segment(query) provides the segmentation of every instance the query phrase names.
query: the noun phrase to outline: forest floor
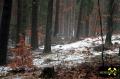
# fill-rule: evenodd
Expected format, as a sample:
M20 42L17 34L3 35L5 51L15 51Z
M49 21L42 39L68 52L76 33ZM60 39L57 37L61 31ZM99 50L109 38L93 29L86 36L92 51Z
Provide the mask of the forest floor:
M100 37L92 38L94 37L88 37L90 38L86 38L83 40L68 44L62 45L60 45L52 46L52 53L50 54L42 54L42 52L43 46L39 47L39 50L33 51L33 65L34 65L36 69L34 71L22 73L17 73L15 74L7 72L11 69L8 67L0 67L0 71L1 71L0 75L0 79L43 79L39 77L41 77L42 71L45 67L53 67L53 65L55 70L54 79L120 79L119 77L109 77L107 78L98 76L99 71L98 70L98 69L102 64L101 52L95 51L93 50L94 48L95 47L101 44L102 44L101 39ZM118 56L119 49L117 48L116 44L119 45L120 43L120 35L113 35L112 40L112 41L114 45L112 49L104 51L104 64L107 65L119 65L120 60L120 56ZM105 39L105 36L104 37Z

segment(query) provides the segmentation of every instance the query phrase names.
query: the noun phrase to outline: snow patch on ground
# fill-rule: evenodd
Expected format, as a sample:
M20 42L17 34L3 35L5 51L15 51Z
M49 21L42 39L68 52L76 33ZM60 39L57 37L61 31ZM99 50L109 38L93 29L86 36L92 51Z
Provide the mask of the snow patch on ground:
M44 55L39 50L43 50L44 46L39 47L39 49L38 51L34 51L34 55L36 55L36 58L33 59L33 65L37 66L38 67L54 66L57 65L64 65L68 67L72 65L75 65L77 63L81 63L87 61L89 61L89 58L92 57L99 55L101 55L101 52L99 52L93 51L92 47L99 45L103 42L101 42L101 37L92 38L88 37L90 38L87 38L83 40L68 44L62 45L60 45L52 46L52 52L54 53L50 54ZM113 44L114 43L116 42L120 44L120 35L113 35L112 40ZM6 72L12 69L8 67L5 67L1 66L0 69L0 74L3 73L8 73ZM114 49L116 50L112 50L104 51L104 54L117 54L118 52L118 48ZM105 40L105 35L104 38Z
M49 55L43 56L41 58L41 62L40 59L33 59L37 61L34 62L35 65L40 67L44 67L44 65L58 65L62 63L65 65L69 66L73 64L85 62L86 58L94 57L95 56L103 54L101 53L103 52L99 52L93 51L92 47L102 44L101 37L92 38L88 37L90 38L87 38L83 40L68 44L62 45L60 45L52 46L52 51L53 53L51 54L47 54ZM112 39L113 45L116 41L119 45L120 43L120 35L113 35ZM116 48L117 49L113 50L104 51L104 54L114 54L118 53L118 49ZM48 64L45 64L47 59L51 59L52 60L46 63ZM105 38L107 37L103 36L104 40L105 43ZM44 46L38 48L43 49ZM36 62L41 63L36 65L35 63L38 63ZM68 63L63 63L63 62L67 62ZM89 62L89 59L88 60Z
M0 76L4 74L7 74L8 72L8 71L12 70L10 67L0 66Z

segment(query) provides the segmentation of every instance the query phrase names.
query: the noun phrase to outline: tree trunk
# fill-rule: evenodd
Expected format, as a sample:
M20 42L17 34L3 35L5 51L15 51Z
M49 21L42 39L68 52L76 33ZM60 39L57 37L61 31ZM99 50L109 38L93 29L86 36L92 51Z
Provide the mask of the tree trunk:
M12 1L13 0L4 0L3 10L1 22L0 31L0 65L5 65L6 64L7 50L8 38L9 34L9 30L11 15Z
M46 31L45 42L44 51L42 52L46 53L50 53L51 51L51 35L52 25L52 21L53 7L53 0L49 0L48 5L48 13L47 18Z
M114 0L108 0L110 1L108 7L109 5L108 14L109 12L110 16L108 16L107 24L108 22L107 29L107 33L105 43L106 46L111 46L112 44L111 37L112 39L113 27L113 18L114 4Z
M21 3L22 5L21 0L17 0L17 21L16 34L16 45L19 41L19 38L20 28L22 25L21 26L22 18L22 7Z
M0 25L1 23L1 18L3 6L3 0L0 0Z
M86 22L85 26L86 25L85 35L86 37L89 36L89 13L87 16Z
M21 32L25 33L27 25L28 17L28 7L27 0L21 0L22 2L22 25L20 29Z
M80 29L81 23L82 14L83 4L83 0L81 0L80 5L80 7L78 19L77 29L76 34L76 40L79 40L80 35L80 31L81 27Z
M27 23L28 25L28 20L29 12L30 12L28 7L29 5L27 0L17 0L17 21L16 34L16 45L19 41L19 35L20 33L24 33L25 34L26 27L28 26Z
M31 41L31 45L33 49L33 50L38 48L38 29L37 31L38 18L37 19L38 15L38 0L33 0L32 3L32 29L31 27L32 32Z
M56 36L58 32L59 26L59 13L60 9L59 11L60 5L60 0L56 0L56 10L55 23L54 32L54 36Z

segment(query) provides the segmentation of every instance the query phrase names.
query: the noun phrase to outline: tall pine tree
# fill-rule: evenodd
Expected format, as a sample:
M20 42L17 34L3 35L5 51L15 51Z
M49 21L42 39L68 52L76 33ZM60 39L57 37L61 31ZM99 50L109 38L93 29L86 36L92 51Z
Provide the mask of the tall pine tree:
M0 31L0 65L5 65L6 64L7 50L8 41L9 31L10 22L11 16L12 0L4 0L3 10L1 22Z
M31 27L32 32L31 41L31 45L33 49L33 50L38 48L38 33L37 28L38 20L37 16L38 18L38 0L33 0L32 3L32 29Z
M53 0L49 0L48 5L48 13L47 18L46 31L45 42L44 51L42 52L46 53L50 53L51 51L51 35L52 25L52 21L53 7Z
M115 7L114 2L114 0L109 0L108 8L108 12L110 16L108 16L107 21L108 25L107 26L107 33L105 43L106 46L111 46L112 44L111 37L112 39L113 27L113 16L114 12L113 14L114 10L114 5Z

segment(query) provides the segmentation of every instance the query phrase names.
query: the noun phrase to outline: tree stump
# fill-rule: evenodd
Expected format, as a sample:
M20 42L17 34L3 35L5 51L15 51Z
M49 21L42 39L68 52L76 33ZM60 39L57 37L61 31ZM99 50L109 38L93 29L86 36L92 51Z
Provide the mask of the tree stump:
M42 74L39 76L45 79L53 79L55 74L55 72L54 67L47 67L42 70Z

